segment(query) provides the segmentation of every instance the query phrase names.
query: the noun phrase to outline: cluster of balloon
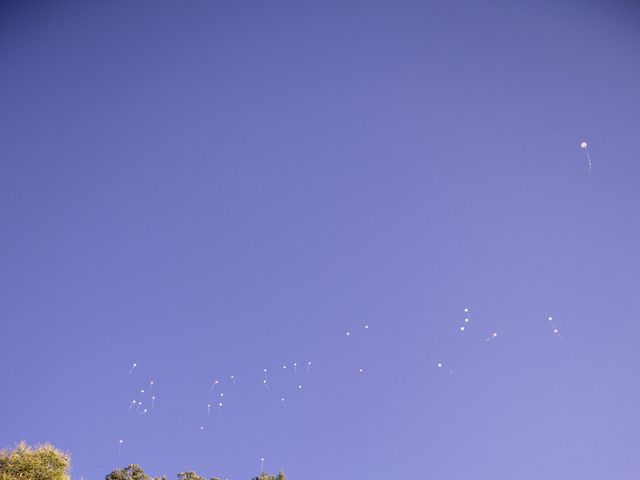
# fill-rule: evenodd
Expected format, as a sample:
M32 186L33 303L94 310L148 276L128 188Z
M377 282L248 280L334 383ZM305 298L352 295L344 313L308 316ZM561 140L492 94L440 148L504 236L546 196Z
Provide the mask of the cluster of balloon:
M207 416L211 416L212 412L212 408L215 404L217 413L221 413L223 405L224 392L220 392L218 400L213 403L207 403ZM260 381L265 391L269 392L271 391L270 382L270 371L267 367L261 369L262 377ZM293 374L297 374L298 362L293 362L291 370L286 364L282 365L282 372L287 373L285 372L293 370ZM222 386L222 382L218 379L214 378L210 386L209 391L210 393L219 386ZM238 383L235 375L229 375L229 378L233 386L237 386ZM306 364L306 372L310 373L312 362L308 361ZM281 405L285 403L285 396L283 395L279 397ZM297 389L302 391L302 384L298 384ZM205 427L201 427L202 430Z
M352 335L352 331L348 330L344 333L347 337L351 337ZM356 370L358 374L364 374L364 368L359 368ZM369 326L368 324L364 324L362 328L363 328L364 331L368 331L369 330Z
M463 333L467 330L468 327L471 322L471 313L469 307L464 307L463 311L464 315L462 324L458 328L458 330ZM485 341L491 341L498 337L498 331L494 331L489 334L489 336L485 338ZM437 368L442 369L446 366L444 364L441 360L436 363ZM447 373L451 374L454 372L450 368Z
M554 333L558 339L562 339L562 338L556 325L554 321L552 316L549 316L548 319L552 327Z
M351 330L347 330L345 333L347 337L350 337L352 335L352 331ZM362 328L366 331L369 330L369 326L368 324L364 324Z
M470 321L470 311L468 307L465 307L464 310L465 315L464 320L464 324L460 327L460 331L464 332L465 330L465 325L469 323ZM485 341L490 341L495 339L498 335L497 331L493 331L489 336L485 338Z
M134 410L137 415L145 415L155 408L155 404L156 396L151 394L154 390L155 384L154 380L150 380L146 389L140 389L138 398L134 399L128 407L129 411ZM207 409L206 414L208 418L214 413L221 413L225 396L223 391L217 392L217 399L213 401L209 400L206 404ZM269 381L271 372L268 368L262 368L262 375L261 382L265 390L270 392L271 390ZM298 370L299 362L294 362L289 365L286 364L282 365L282 373L290 372L294 375L298 375ZM223 386L223 382L217 378L214 378L211 383L209 389L210 394ZM234 387L238 385L237 376L233 374L226 377ZM292 387L298 391L302 391L304 387L302 383L296 382ZM307 374L311 373L312 362L307 360L305 369ZM138 364L134 362L127 374L132 375L138 366ZM286 396L282 393L278 397L281 404L285 404L286 400ZM145 409L145 394L150 401L150 407ZM119 440L118 444L119 452L125 440ZM369 325L366 324L361 327L365 332L369 330ZM361 374L365 373L365 368L360 368L356 371ZM198 427L200 431L205 430L205 425L203 424ZM346 336L351 337L353 331L347 331Z
M149 409L144 407L144 400L145 390L140 388L139 393L139 400L134 399L128 407L129 412L135 405L135 413L139 415L144 415L148 413ZM150 398L150 407L152 411L155 407L156 396L152 395ZM150 393L153 388L155 384L154 380L150 380L148 384L148 388L146 393ZM131 375L138 365L134 362L127 375Z
M466 307L464 309L465 316L464 317L464 324L459 327L460 332L464 332L465 330L465 324L468 324L470 320L470 316L469 309L470 308Z
M561 340L562 338L553 317L548 315L547 319L551 326L554 334L557 338ZM461 332L465 330L465 324L469 323L470 319L470 315L469 308L464 308L465 317L464 320L464 324L460 328ZM498 338L498 331L493 331L489 336L484 339L488 342ZM442 369L445 365L441 360L436 363L437 368ZM450 369L449 374L453 373Z
M149 412L149 408L144 407L144 402L145 390L140 388L139 393L139 399L135 399L130 403L128 407L128 411L131 411L135 406L135 413L138 415L145 415ZM148 385L146 393L150 394L153 389L155 384L155 380L149 380ZM150 396L150 408L152 411L155 407L156 394ZM127 375L131 375L138 366L139 365L134 361ZM124 443L124 439L119 439L117 443L118 445L118 453L121 453L122 447Z

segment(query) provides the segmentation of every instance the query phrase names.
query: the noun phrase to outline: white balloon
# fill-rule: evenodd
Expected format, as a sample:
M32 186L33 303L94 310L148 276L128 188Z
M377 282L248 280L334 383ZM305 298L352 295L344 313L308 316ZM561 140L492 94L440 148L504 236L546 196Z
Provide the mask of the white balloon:
M581 148L586 149L588 145L587 142L583 142L580 144Z

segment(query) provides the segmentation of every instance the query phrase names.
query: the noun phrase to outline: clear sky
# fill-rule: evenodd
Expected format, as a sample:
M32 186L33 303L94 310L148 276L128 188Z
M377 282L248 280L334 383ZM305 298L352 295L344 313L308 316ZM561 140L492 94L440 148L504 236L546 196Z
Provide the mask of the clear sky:
M262 457L269 472L284 468L291 480L356 479L512 480L631 479L640 471L638 352L640 297L640 7L623 1L461 2L114 0L106 2L4 1L0 15L0 447L48 441L72 453L74 479L97 480L116 467L137 462L153 475L189 470L239 480L258 474ZM128 408L153 379L154 403L146 392L141 407ZM590 173L581 141L587 141L593 167Z

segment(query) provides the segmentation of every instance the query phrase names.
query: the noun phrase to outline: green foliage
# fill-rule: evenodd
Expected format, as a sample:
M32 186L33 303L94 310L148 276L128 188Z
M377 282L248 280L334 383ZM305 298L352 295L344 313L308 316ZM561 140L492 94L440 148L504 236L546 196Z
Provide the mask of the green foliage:
M31 448L25 442L21 442L12 450L0 450L0 480L70 480L68 472L70 465L70 456L56 449L52 445L46 444ZM115 470L105 476L105 480L167 480L165 476L159 477L149 477L139 465L133 464L120 469ZM177 473L177 480L208 480L204 477L199 476L195 471ZM286 480L284 472L280 472L276 477L263 472L259 477L256 477L252 480ZM221 480L214 477L209 480Z
M193 471L189 472L184 472L178 473L177 478L178 476L178 480L206 480L205 478L198 475L194 472Z
M34 448L29 447L25 442L20 442L14 450L4 450L0 451L0 480L69 480L68 470L70 465L70 456L56 449L52 445L46 444L37 446Z
M158 477L149 477L143 470L139 465L132 464L126 467L119 469L113 471L105 477L105 480L166 480L166 476ZM196 480L194 479L188 479L191 480Z
M285 474L282 470L277 476L268 475L268 474L263 472L259 477L256 477L252 480L286 480Z
M192 471L190 472L184 472L178 473L178 480L206 480L206 478L200 476L196 473ZM209 480L221 480L217 477L213 477Z
M130 465L124 468L115 470L105 477L105 480L166 480L166 476L158 477L149 477L140 466L133 464L135 465ZM177 475L178 480L208 480L204 477L200 477L194 470L189 472L182 472ZM210 480L220 480L215 477Z

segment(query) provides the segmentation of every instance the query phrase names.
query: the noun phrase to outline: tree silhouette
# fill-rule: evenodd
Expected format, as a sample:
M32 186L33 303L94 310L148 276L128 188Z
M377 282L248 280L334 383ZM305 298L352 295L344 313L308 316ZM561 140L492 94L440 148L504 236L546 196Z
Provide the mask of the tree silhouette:
M278 475L276 476L268 475L268 474L264 472L260 474L261 475L251 480L286 480L286 477L283 471L280 471Z
M106 475L105 480L166 480L166 476L158 477L149 477L143 470L140 466L135 464L131 464L121 469L117 469Z

